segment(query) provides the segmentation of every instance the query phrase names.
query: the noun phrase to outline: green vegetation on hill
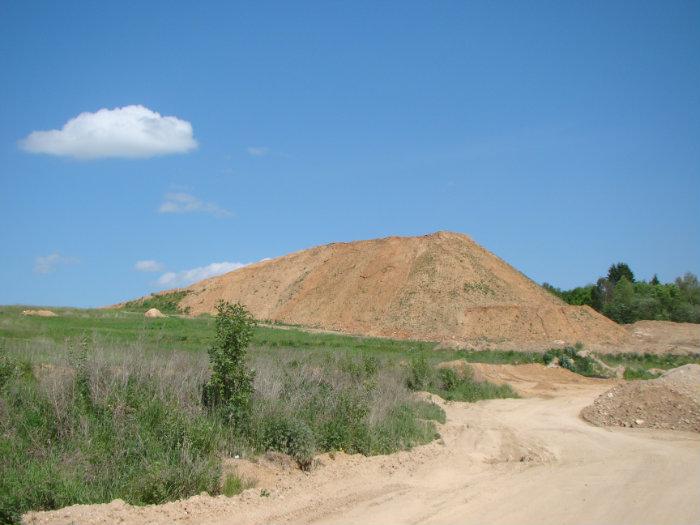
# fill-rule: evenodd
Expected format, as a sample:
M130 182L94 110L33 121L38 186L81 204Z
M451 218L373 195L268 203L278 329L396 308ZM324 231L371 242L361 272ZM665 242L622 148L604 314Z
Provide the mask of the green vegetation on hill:
M176 314L180 313L185 314L189 313L189 308L181 308L179 305L180 301L190 292L184 290L165 293L153 294L145 298L135 300L124 303L122 307L126 311L144 312L152 308L155 308L166 314Z
M569 304L590 306L618 323L631 323L641 320L666 320L670 321L700 323L700 284L696 276L689 272L672 283L660 283L656 275L649 281L637 281L628 265L623 262L611 266L606 277L600 277L596 283L563 291L544 282L543 287Z

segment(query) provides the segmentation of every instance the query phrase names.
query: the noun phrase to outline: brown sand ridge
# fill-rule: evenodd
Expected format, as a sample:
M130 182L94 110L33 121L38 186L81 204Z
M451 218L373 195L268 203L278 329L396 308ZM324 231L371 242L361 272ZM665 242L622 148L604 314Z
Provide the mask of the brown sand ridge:
M259 319L361 335L424 340L473 346L479 348L491 347L524 349L545 348L580 341L594 347L619 345L629 339L627 331L588 307L569 306L462 233L439 232L421 237L391 237L373 240L328 244L248 266L232 272L196 283L188 288L189 293L180 303L180 307L189 307L192 315L213 312L218 300L241 301Z

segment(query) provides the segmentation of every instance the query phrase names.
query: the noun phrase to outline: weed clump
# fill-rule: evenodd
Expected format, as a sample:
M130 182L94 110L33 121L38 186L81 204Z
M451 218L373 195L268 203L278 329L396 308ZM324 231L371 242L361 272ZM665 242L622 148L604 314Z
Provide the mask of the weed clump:
M498 385L484 381L476 381L468 365L464 367L464 371L461 373L450 367L436 368L429 365L423 356L412 360L409 366L407 385L411 390L424 390L438 395L446 400L462 401L471 402L485 399L504 398L513 398L518 397L516 392L508 384Z
M305 422L300 420L278 415L278 416L269 417L263 421L263 425L260 446L261 450L272 450L284 453L294 458L303 470L309 470L316 450L314 433Z

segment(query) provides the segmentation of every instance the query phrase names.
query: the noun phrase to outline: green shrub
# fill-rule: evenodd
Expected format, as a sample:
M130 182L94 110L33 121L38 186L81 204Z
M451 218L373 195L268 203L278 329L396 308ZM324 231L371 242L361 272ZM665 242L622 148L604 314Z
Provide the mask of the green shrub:
M441 368L438 372L439 385L442 390L451 391L455 390L460 382L460 378L454 369L450 368Z
M253 372L247 369L246 360L246 352L254 331L255 322L248 310L239 303L234 305L220 300L216 308L218 313L215 320L216 334L215 341L209 352L212 374L210 379L203 387L202 397L203 403L207 408L216 410L225 416L225 418L243 429L248 424L250 415L250 405L253 392Z
M289 455L294 458L302 469L308 470L311 466L315 449L315 437L312 431L305 422L274 414L263 421L261 449L266 450L275 450Z
M410 362L409 375L407 379L407 385L409 389L417 391L426 390L431 382L434 371L427 361L424 355L420 354L411 358Z

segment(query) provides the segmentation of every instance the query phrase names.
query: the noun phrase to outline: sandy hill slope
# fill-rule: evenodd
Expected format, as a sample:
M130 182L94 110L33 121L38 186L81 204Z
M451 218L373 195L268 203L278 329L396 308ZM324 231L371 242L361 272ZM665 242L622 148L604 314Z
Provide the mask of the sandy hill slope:
M179 306L189 307L192 314L211 312L219 299L242 302L260 319L363 335L418 339L483 347L541 348L580 341L592 346L618 345L628 340L628 332L588 307L576 307L567 305L465 235L446 231L419 237L390 237L381 239L324 245L255 264L190 286Z
M700 324L682 323L667 321L644 320L625 326L629 333L635 350L639 352L680 353L700 353Z

